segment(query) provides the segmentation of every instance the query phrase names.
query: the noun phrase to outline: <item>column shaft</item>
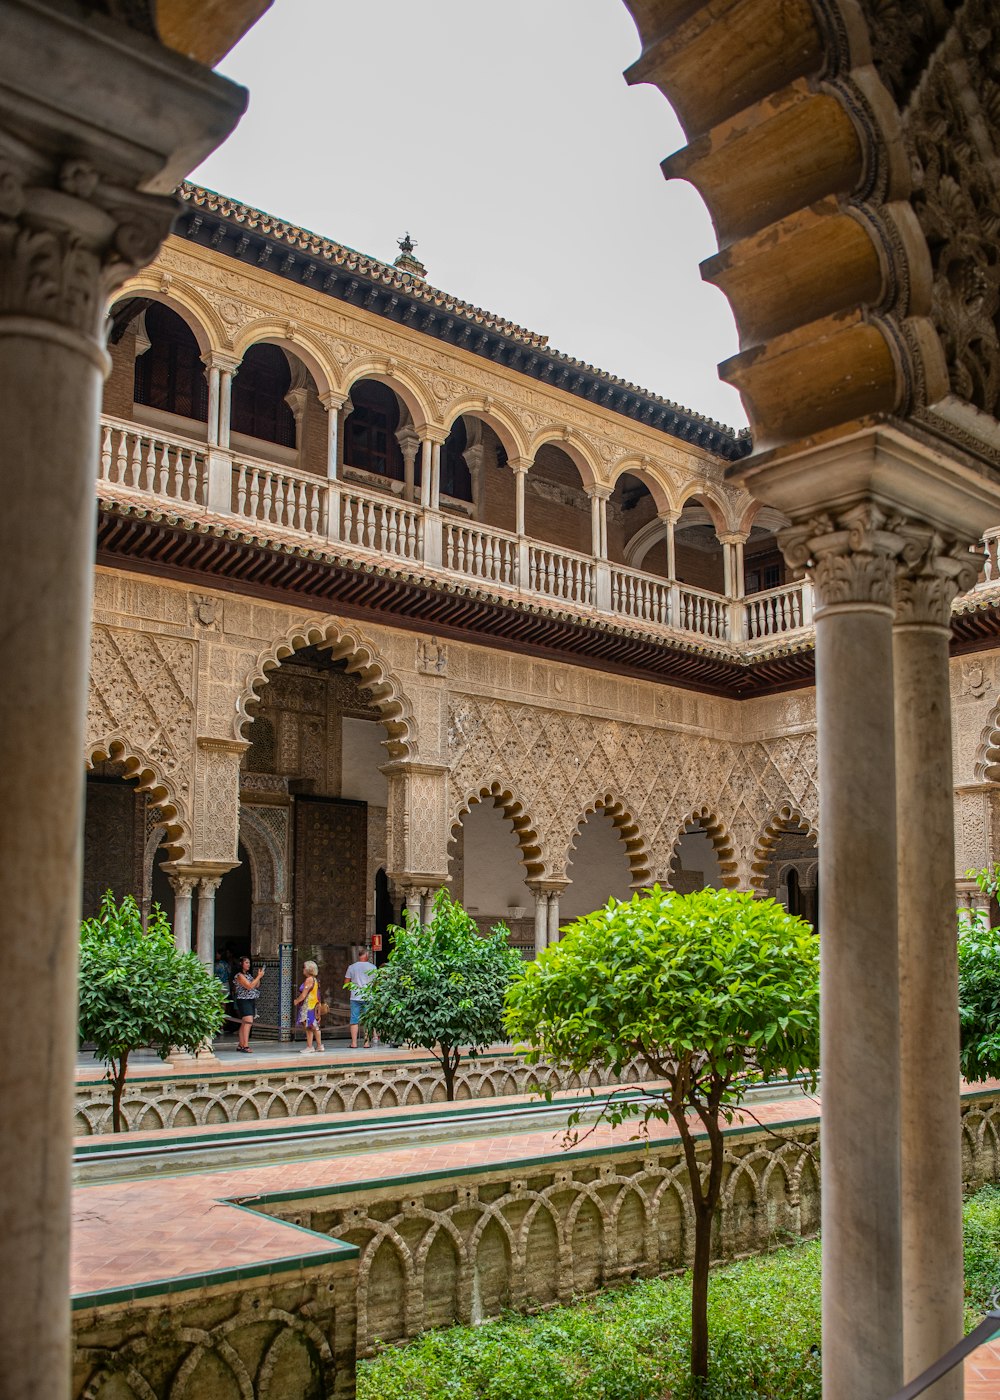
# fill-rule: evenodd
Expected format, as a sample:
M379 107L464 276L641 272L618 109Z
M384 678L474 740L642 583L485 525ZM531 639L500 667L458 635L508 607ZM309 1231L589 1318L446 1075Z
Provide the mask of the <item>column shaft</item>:
M194 881L187 877L172 877L170 882L174 891L174 910L173 927L175 946L180 953L190 952L192 948L192 896Z
M601 558L601 526L600 503L599 498L595 492L591 497L592 553L595 559Z
M197 949L198 957L207 968L213 969L215 953L215 903L216 891L220 882L216 879L204 879L199 883L197 938Z
M823 1095L823 1400L883 1400L902 1385L900 1247L898 960L891 608L858 601L822 609L817 618L816 653L820 788L821 1019Z
M962 1177L960 1116L958 977L954 880L954 838L949 641L947 626L899 624L894 633L896 712L901 1041L903 1339L906 1380L913 1379L962 1337L963 1329ZM960 1366L926 1392L929 1400L961 1400L963 1386Z
M548 942L551 946L559 941L559 891L551 891L548 896L548 911L547 915L548 929Z
M220 374L219 367L213 364L208 367L208 411L207 438L209 446L217 446L219 439Z
M441 460L442 444L433 442L431 458L431 505L433 509L440 509L440 490Z
M218 422L218 445L222 448L228 450L230 446L231 405L232 385L235 371L229 368L221 368L220 373Z
M0 1020L0 1093L5 1122L0 1141L0 1337L4 1396L12 1398L63 1394L70 1372L68 1298L72 1099L75 1058L77 939L80 916L81 830L98 428L104 356L94 340L38 322L36 335L25 329L26 318L0 318L0 420L3 424L4 508L0 515L0 613L4 620L4 684L0 689L0 749L5 796L0 814L4 858L0 865L0 937L6 989L17 1012ZM27 1065L23 1052L23 1027L44 1028L43 1045ZM4 255L4 269L12 280L21 275Z
M546 949L548 938L548 896L546 892L536 890L534 894L535 904L535 952L537 956Z
M331 403L326 405L328 418L327 451L327 479L333 481L337 479L338 471L339 408Z
M515 474L515 531L519 536L523 536L525 532L525 485L526 471L518 470Z
M429 509L432 499L432 457L433 445L429 438L421 441L421 468L420 505Z

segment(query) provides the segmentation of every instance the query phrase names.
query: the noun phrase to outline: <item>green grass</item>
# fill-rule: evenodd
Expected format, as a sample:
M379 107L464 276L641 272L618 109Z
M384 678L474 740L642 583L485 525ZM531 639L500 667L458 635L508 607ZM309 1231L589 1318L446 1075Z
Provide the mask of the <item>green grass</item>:
M386 1348L358 1369L358 1400L666 1400L688 1400L689 1278L644 1281L608 1290L594 1298L532 1316L506 1314L477 1328L459 1327L427 1333L401 1348ZM710 1290L711 1379L700 1400L820 1400L820 1246L813 1240L712 1271ZM1000 1187L986 1187L966 1203L964 1214L967 1324L972 1327L988 1309L991 1291L1000 1285Z

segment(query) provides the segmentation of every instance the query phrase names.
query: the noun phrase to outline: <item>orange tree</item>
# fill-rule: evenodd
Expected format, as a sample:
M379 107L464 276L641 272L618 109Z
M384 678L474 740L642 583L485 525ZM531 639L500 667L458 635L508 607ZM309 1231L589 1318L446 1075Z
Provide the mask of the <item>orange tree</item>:
M802 1074L814 1085L819 1056L818 940L810 927L773 901L713 888L682 896L657 886L625 903L615 901L565 927L561 940L527 966L508 992L506 1022L512 1037L530 1043L532 1060L546 1056L579 1072L597 1064L619 1073L632 1058L642 1060L656 1086L644 1091L646 1098L614 1097L603 1115L614 1123L635 1116L673 1122L682 1142L694 1212L691 1369L696 1381L708 1375L707 1295L713 1218L718 1210L723 1182L724 1128L752 1081Z

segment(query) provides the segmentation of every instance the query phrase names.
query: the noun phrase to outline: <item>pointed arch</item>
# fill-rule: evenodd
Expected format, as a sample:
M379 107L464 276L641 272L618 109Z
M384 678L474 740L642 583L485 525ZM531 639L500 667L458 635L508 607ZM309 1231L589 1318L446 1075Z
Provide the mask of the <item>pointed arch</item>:
M489 426L496 435L510 460L524 458L528 452L527 443L520 425L514 416L505 407L488 396L466 395L454 401L442 410L442 421L445 432L449 432L460 417L466 415L480 419Z
M288 318L270 317L252 322L241 328L233 344L232 354L241 361L253 346L266 343L275 345L282 350L294 355L306 366L315 381L319 396L336 389L336 373L321 342L309 331L292 324Z
M582 811L575 825L565 854L564 868L568 868L572 861L578 838L589 817L600 812L610 818L616 833L624 845L630 871L632 888L637 889L651 882L651 865L648 844L629 808L610 791L601 791L595 795Z
M696 826L703 828L713 845L720 867L723 886L727 888L737 888L739 880L738 864L732 839L721 819L707 806L692 808L676 830L672 845L669 867L671 880L676 867L678 843L689 827Z
M190 853L191 839L190 824L182 802L167 779L163 777L156 763L123 735L116 734L88 743L85 755L85 767L89 770L99 763L108 761L124 764L123 779L136 782L136 791L144 793L159 815L158 824L164 829L161 844L170 860L175 861L181 860Z
M412 704L400 681L376 647L358 629L346 627L328 616L305 618L290 629L285 636L262 653L249 673L236 703L233 737L242 738L242 727L253 718L249 708L259 700L259 687L266 683L272 670L296 651L308 646L314 646L329 651L333 659L346 659L348 672L357 676L362 687L370 693L388 737L386 747L390 758L417 757L417 747Z
M818 845L819 836L817 826L791 803L785 803L767 819L755 844L751 864L750 884L752 889L759 890L763 889L768 871L768 865L779 838L784 832L797 832L808 835Z
M456 833L464 817L474 805L489 799L511 824L516 835L527 879L544 878L548 864L543 858L536 825L527 811L523 802L510 785L497 780L484 782L467 792L455 809L451 820L449 846L453 847Z
M402 401L409 412L414 427L418 430L437 424L429 391L420 378L407 368L391 358L366 357L354 361L343 371L337 391L348 396L353 385L363 379L373 379L393 390Z

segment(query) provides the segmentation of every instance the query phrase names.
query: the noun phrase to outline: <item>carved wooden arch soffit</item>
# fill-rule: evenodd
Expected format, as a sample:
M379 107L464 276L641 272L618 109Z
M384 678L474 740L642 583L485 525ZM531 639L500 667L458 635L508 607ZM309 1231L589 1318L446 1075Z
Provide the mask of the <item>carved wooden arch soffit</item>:
M642 40L642 54L626 75L633 82L653 82L668 98L682 123L688 144L664 162L665 175L690 180L703 197L713 220L720 250L703 264L703 274L728 296L738 326L740 349L721 372L743 395L758 452L873 415L912 419L994 463L1000 463L996 421L1000 411L1000 260L996 224L1000 162L1000 17L992 0L910 0L902 5L869 0L759 0L724 7L667 0L626 0Z
M340 626L328 618L312 618L298 624L259 657L237 700L233 738L244 738L244 726L253 719L252 707L258 702L260 687L267 682L270 673L284 660L303 648L314 646L329 653L332 659L346 661L346 668L369 694L387 734L386 749L389 760L419 758L413 715L413 706L400 681L373 643L367 640L359 630Z
M770 865L777 843L782 835L788 833L807 836L817 845L819 840L817 828L805 815L796 808L786 804L768 819L755 846L751 865L750 884L753 889L760 890L765 887Z
M172 861L182 860L189 852L191 843L190 825L181 800L175 793L170 783L161 775L155 762L122 737L112 737L89 743L85 754L85 765L88 770L100 763L111 762L123 765L122 779L135 783L135 790L146 795L147 801L157 814L157 826L162 829L155 846L162 848L167 858Z
M578 838L590 818L596 814L603 814L612 821L616 834L623 843L630 870L632 888L640 888L651 883L651 861L647 842L640 829L638 822L623 802L619 800L609 791L596 796L586 807L577 822L563 861L563 868L568 871L572 861Z
M464 817L476 803L490 801L512 825L519 845L521 860L525 868L525 879L540 879L551 873L549 861L545 859L535 823L527 811L523 802L510 786L496 780L479 786L464 797L452 813L450 847L454 844L455 834Z
M678 866L678 847L682 836L692 828L699 828L707 835L713 846L720 866L722 883L727 889L737 886L739 878L739 867L732 839L720 819L709 808L703 807L691 811L682 821L677 829L672 848L669 865L671 877Z

